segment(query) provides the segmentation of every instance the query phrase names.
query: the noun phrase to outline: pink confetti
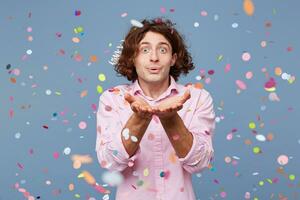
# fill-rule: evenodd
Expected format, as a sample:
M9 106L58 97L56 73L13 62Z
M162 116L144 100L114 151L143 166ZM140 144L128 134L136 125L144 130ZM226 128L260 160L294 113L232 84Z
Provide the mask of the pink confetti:
M231 69L231 64L226 64L225 69L225 73L229 72Z
M242 81L240 80L236 80L236 84L239 88L239 89L243 90L247 89L247 88L246 84Z
M53 155L54 159L58 159L59 157L59 153L58 152L54 152Z
M24 169L24 167L21 163L17 163L17 164L20 169Z
M97 191L100 193L108 194L111 192L100 185L95 185L93 186L96 190Z

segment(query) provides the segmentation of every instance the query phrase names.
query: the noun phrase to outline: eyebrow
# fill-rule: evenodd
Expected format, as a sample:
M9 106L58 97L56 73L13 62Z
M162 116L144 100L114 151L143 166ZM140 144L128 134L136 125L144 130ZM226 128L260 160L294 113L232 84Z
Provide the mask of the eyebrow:
M158 45L167 45L170 49L170 45L168 43L164 42L159 42ZM138 45L150 45L150 43L148 42L143 42Z

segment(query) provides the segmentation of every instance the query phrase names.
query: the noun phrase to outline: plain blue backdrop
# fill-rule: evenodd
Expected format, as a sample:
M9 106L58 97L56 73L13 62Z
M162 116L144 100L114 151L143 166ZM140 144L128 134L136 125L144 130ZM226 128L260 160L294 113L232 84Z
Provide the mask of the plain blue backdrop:
M22 193L13 187L17 183L37 199L103 199L103 195L77 176L84 170L89 171L100 185L104 184L101 177L104 171L99 166L95 152L96 126L95 106L97 106L100 94L96 88L100 86L105 90L118 84L129 83L126 79L117 76L112 65L108 63L117 47L131 26L130 20L157 17L167 17L175 22L177 28L184 36L195 63L196 69L186 76L181 77L179 83L202 83L204 88L210 92L213 98L218 122L216 128L214 140L215 158L211 168L193 176L193 185L198 199L227 199L232 200L245 199L245 194L250 193L251 199L300 199L300 138L298 128L300 101L298 77L300 72L299 1L293 0L253 0L255 10L253 15L249 16L244 12L242 0L154 1L129 0L125 1L60 1L56 0L34 1L0 0L0 90L1 94L0 99L0 200L26 199ZM88 155L93 159L92 163L82 165L80 169L74 169L71 158L73 154ZM272 78L276 81L276 91L271 95L277 95L280 101L273 101L263 86ZM282 72L296 79L292 84L275 73L275 67L280 67ZM273 136L272 140L260 141L256 139L256 135ZM241 80L248 88L244 90L238 88L235 80ZM115 188L106 186L111 192L108 199L115 199ZM277 162L280 155L288 157L288 163ZM242 59L243 53L248 53L252 56L247 62ZM105 74L106 80L101 82L98 78L98 74ZM84 129L79 128L79 122L85 122L88 126ZM74 33L76 27L83 27L83 33ZM254 74L251 79L246 79L246 72ZM81 41L77 44L71 40L76 36ZM260 148L260 154L253 153L255 147ZM91 62L91 56L97 56L97 62ZM248 128L251 122L257 126L253 129ZM74 190L69 190L69 184L74 184ZM64 152L67 147L72 151L68 154ZM225 67L231 65L231 69L225 72ZM82 13L78 16L74 15L76 10ZM214 70L214 74L208 74L208 70ZM226 137L232 133L232 140Z

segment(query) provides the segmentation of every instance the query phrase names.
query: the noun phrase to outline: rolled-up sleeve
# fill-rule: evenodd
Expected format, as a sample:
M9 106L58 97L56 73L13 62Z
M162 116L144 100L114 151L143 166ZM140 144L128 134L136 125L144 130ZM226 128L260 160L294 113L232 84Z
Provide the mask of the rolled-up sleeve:
M212 98L208 92L204 88L201 92L197 102L194 114L193 114L191 122L188 128L188 130L192 133L193 137L193 143L191 148L187 155L183 158L179 158L179 160L182 164L183 168L190 173L195 173L200 171L207 167L212 160L214 155L214 151L213 147L212 142L215 126L215 114L213 106L213 102Z
M121 119L117 108L114 104L115 100L113 95L109 91L105 91L99 98L99 104L97 114L97 130L96 147L97 157L101 167L107 169L111 171L122 171L128 167L128 163L134 161L137 157L141 150L137 150L136 154L131 157L130 158L122 142L121 133L123 128Z

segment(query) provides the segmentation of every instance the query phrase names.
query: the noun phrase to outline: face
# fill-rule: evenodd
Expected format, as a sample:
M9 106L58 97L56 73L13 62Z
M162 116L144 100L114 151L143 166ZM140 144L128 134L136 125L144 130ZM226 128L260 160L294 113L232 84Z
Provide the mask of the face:
M161 34L153 32L147 32L142 40L140 41L136 58L135 57L134 62L139 82L143 82L145 84L154 84L161 83L169 79L169 75L170 67L174 65L176 61L177 55L175 54L172 55L172 49L171 45L165 37Z

